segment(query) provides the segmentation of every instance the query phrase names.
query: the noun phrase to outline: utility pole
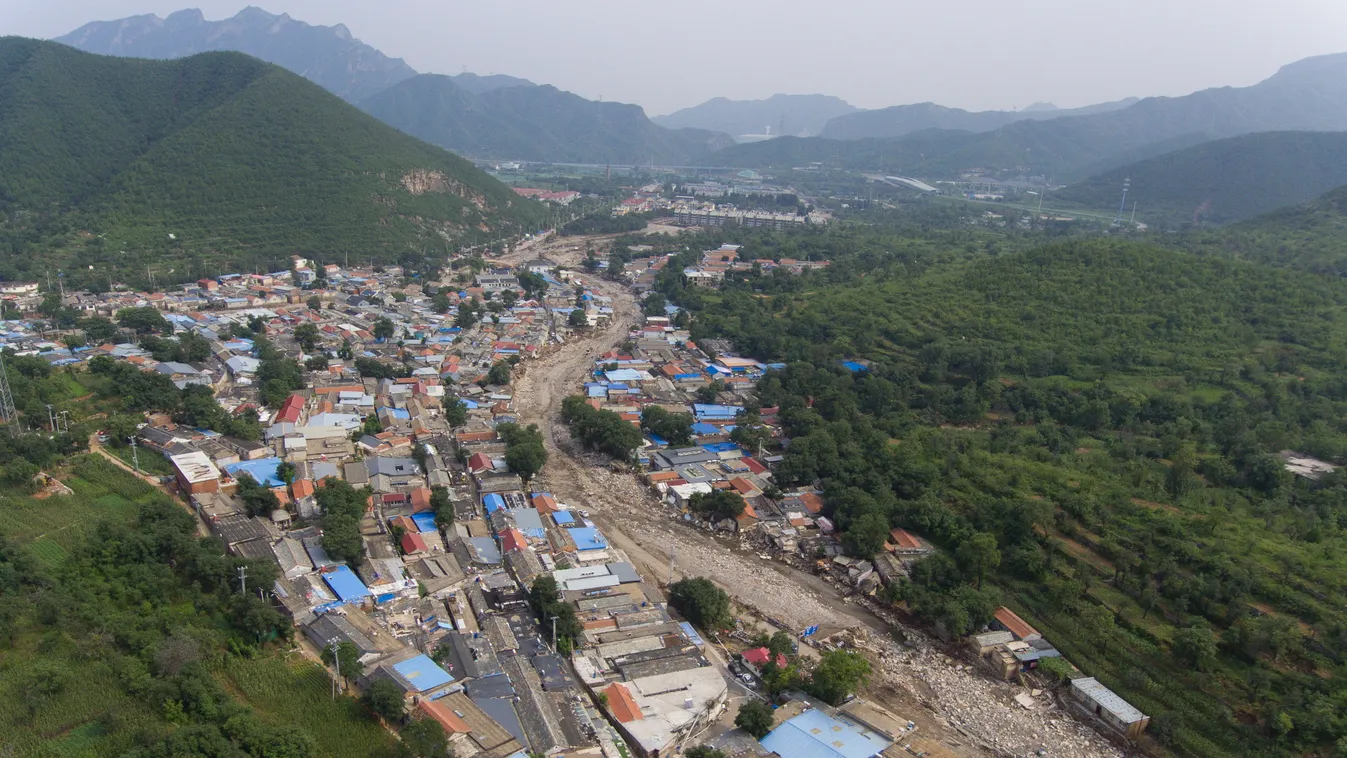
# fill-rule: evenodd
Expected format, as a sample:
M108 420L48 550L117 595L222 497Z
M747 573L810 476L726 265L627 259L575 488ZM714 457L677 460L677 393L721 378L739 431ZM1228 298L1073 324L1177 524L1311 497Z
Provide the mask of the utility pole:
M1134 201L1134 206L1132 210L1131 216L1129 220L1129 224L1134 224L1135 220L1135 215L1138 203L1138 201Z
M238 572L241 584L240 594L246 593L246 577L247 565L242 565L238 567Z
M557 640L556 623L558 616L554 615L551 617L552 627L552 631L553 639L552 639L554 651L558 649Z
M139 475L141 472L138 462L138 450L134 434L129 439L129 443L132 449L133 455L133 465L136 473Z
M335 659L335 674L332 681L332 698L334 701L338 686L337 678L341 676L340 659L340 648L338 644L334 642L330 647Z
M55 416L53 411L53 407L50 403L45 406L48 411L49 421L49 425L51 430L54 434L56 430L56 425Z
M669 561L669 575L668 584L671 586L675 581L675 576L674 571L676 556L676 545L671 546Z

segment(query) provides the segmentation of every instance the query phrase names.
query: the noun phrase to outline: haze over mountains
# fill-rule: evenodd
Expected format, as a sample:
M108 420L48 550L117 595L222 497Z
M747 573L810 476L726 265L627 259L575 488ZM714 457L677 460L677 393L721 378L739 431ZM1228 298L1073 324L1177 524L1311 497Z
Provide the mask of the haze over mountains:
M391 128L291 72L238 53L205 53L174 61L147 61L95 56L52 42L0 37L0 211L9 220L0 236L8 246L0 274L11 280L47 267L72 266L75 278L86 268L169 262L207 274L222 263L275 266L294 252L333 256L344 250L377 255L386 260L447 248L452 241L485 234L529 229L544 216L542 209L462 159ZM30 244L40 246L42 256L25 254Z
M1270 202L1299 202L1324 189L1334 170L1292 172L1312 156L1290 157L1287 136L1250 141L1259 148L1219 171L1240 172L1250 184L1279 188L1265 193L1239 193L1239 200L1214 195L1206 206L1202 184L1212 178L1225 146L1217 145L1152 161L1159 156L1222 139L1264 132L1347 131L1347 54L1322 56L1293 63L1254 86L1213 88L1180 97L1133 98L1068 110L1040 103L1018 111L972 112L925 102L864 111L828 95L777 95L761 100L716 99L650 120L639 106L592 101L556 88L509 76L419 74L402 62L354 39L345 26L315 26L250 7L231 19L208 22L199 11L181 11L164 18L141 16L86 25L58 40L91 52L169 59L206 50L232 49L251 54L301 74L408 134L473 158L603 164L707 165L746 168L785 168L816 163L835 168L907 174L931 179L952 178L973 168L996 173L1047 176L1058 182L1076 182L1098 175L1098 182L1071 189L1077 200L1092 202L1112 193L1117 171L1137 171L1138 182L1169 165L1188 167L1186 175L1150 205L1168 221L1194 214L1212 221L1242 219L1267 209ZM789 136L737 145L734 138L768 131Z
M764 100L732 100L721 97L711 99L701 104L651 119L657 124L670 128L696 128L722 132L735 136L771 134L775 135L810 136L818 135L830 120L860 110L841 99L826 95L796 95L776 94Z

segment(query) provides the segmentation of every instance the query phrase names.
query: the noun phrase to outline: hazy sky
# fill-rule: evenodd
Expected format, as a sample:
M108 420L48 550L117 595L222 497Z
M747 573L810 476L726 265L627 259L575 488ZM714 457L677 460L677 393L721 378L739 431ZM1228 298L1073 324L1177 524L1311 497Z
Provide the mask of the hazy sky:
M1279 66L1310 55L1347 51L1347 3L1342 0L1034 0L842 0L838 2L785 0L476 0L264 0L259 7L315 24L345 23L356 37L426 73L506 73L552 84L587 97L640 103L654 116L716 96L747 100L777 93L831 93L866 108L925 101L972 109L1010 109L1048 100L1064 108L1136 95L1177 95L1212 86L1252 84L1274 73ZM54 38L87 22L147 13L163 15L195 4L212 20L231 16L248 3L211 0L0 0L0 33Z

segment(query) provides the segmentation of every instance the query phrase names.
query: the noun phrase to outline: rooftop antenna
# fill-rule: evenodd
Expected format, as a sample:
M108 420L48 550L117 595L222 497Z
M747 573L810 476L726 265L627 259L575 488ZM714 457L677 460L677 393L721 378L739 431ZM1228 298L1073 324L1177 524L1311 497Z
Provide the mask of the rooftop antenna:
M1114 225L1116 226L1121 224L1122 216L1125 210L1125 203L1128 192L1130 188L1130 176L1124 180L1123 187L1122 197L1117 215L1115 218Z
M19 412L13 409L13 393L9 391L9 377L4 368L4 354L0 352L0 420L9 425L9 434L19 434Z

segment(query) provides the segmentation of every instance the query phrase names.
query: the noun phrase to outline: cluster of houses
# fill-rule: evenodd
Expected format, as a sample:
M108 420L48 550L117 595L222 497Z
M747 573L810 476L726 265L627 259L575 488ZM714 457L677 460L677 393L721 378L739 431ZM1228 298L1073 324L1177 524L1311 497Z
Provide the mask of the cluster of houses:
M131 342L68 352L77 361L99 354L214 387L227 410L258 409L264 426L261 440L244 440L176 423L165 414L152 414L137 434L143 452L164 455L179 493L232 554L276 563L279 576L269 593L312 645L358 655L362 686L384 678L402 689L409 717L433 719L443 726L458 758L567 754L628 758L630 749L649 757L673 751L723 712L728 684L702 653L704 643L689 625L671 620L658 586L646 581L582 511L528 486L507 464L498 425L516 420L511 387L484 382L492 364L532 358L567 337L577 309L591 326L613 318L613 304L539 258L513 270L478 271L467 286L442 287L449 309L419 286L404 287L400 272L326 268L321 277L301 277L307 265L268 278L224 277L161 296L129 293L94 297L99 314L152 304L181 330L192 330L209 340L212 356L198 365L161 363ZM326 359L305 373L306 385L272 409L260 408L254 385L259 366L252 339L236 335L259 325L275 346L305 364L314 355ZM361 560L336 560L323 548L322 490L340 479L369 493L359 524ZM560 602L571 607L583 628L570 661L550 643L529 602L529 588L544 574L556 578ZM245 476L272 490L281 506L268 515L251 511L242 493ZM39 346L40 336L16 327L12 344L55 361L56 346ZM396 377L362 376L355 363L361 358L401 368ZM460 328L458 310L474 301L503 304ZM523 270L544 277L549 289L529 300L518 281ZM300 323L312 323L320 336L307 353L292 337ZM374 337L375 324L385 318L394 325L393 337Z
M683 274L685 281L694 286L715 288L722 282L726 274L733 271L743 272L755 270L765 273L771 273L778 270L795 275L801 274L805 271L826 268L830 263L825 260L817 261L790 259L752 258L741 254L743 246L723 243L719 248L703 252L701 260L697 266L684 268Z

